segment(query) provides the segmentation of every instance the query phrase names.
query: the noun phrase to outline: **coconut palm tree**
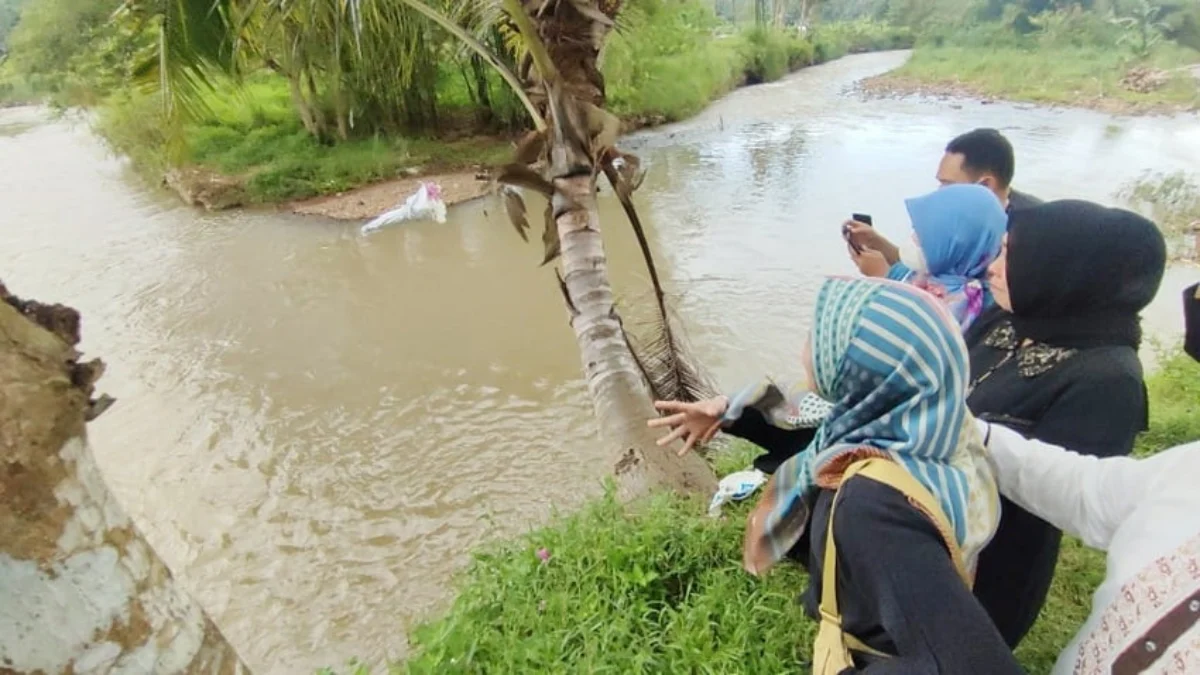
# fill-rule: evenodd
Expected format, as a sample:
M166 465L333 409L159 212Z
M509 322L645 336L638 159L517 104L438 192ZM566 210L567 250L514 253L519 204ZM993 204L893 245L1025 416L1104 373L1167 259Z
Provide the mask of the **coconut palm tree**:
M16 299L0 284L0 535L0 605L5 608L6 629L0 633L4 673L149 672L168 674L233 675L248 672L236 652L199 606L180 587L107 488L87 442L85 422L100 414L112 401L106 397L92 398L93 386L104 370L101 361L81 362L74 347L79 341L79 315L72 309Z
M527 238L528 219L521 190L544 195L543 264L558 260L557 276L581 353L586 378L602 433L614 448L617 479L624 495L637 496L658 485L683 490L711 490L715 478L703 459L693 454L681 458L657 446L644 421L654 415L653 397L692 400L709 390L687 358L673 328L648 244L631 197L641 180L639 159L616 149L620 121L605 109L605 86L598 62L605 40L613 29L623 0L449 0L470 3L475 21L487 16L512 38L522 57L515 74L441 4L426 0L188 0L170 0L173 9L163 14L164 26L186 25L177 32L207 35L228 31L225 41L185 43L163 39L159 60L164 92L189 92L207 82L200 75L207 67L227 65L226 46L252 43L240 33L260 20L254 14L284 3L293 14L330 7L344 19L324 21L326 26L345 24L356 42L373 29L364 26L405 20L394 8L402 4L433 21L481 57L515 89L536 127L517 145L515 161L499 172L509 213L520 236ZM658 309L658 321L638 348L615 308L596 197L598 176L602 175L612 184L637 235L649 271ZM361 51L354 41L328 69L353 70ZM169 81L174 74L185 75L180 84ZM208 22L218 27L195 28L197 22Z

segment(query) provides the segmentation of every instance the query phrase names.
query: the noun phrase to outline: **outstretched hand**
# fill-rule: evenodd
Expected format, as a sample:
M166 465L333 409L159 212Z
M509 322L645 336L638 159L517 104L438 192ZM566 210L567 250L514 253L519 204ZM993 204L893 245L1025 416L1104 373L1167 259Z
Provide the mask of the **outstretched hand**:
M655 408L665 416L649 420L647 424L652 428L671 428L670 432L657 441L658 446L666 446L680 439L684 439L684 445L678 452L679 457L685 455L696 446L710 441L720 429L721 419L728 406L728 398L722 396L706 400L692 403L678 401L655 401Z

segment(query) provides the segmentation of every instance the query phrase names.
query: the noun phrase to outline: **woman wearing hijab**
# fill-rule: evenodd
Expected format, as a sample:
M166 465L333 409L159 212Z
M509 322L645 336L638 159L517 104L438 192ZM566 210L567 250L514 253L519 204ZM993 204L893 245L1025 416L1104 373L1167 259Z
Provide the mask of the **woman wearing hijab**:
M933 297L910 286L885 280L827 279L819 292L813 329L803 357L813 392L831 403L810 446L781 465L749 518L744 545L744 566L753 574L763 574L795 546L807 528L813 544L805 557L812 581L804 603L809 614L822 621L814 651L814 673L874 672L1018 673L1018 665L969 589L978 553L992 535L998 519L998 497L977 429L966 410L967 354L956 322ZM756 408L767 420L806 416L802 395L790 399L777 386L766 384L758 397L733 403L720 399L698 403L660 402L657 407L671 415L651 421L651 426L676 428L665 440L685 439L688 447L712 434L722 421Z
M968 333L972 379L966 402L976 417L1009 426L1027 437L1101 457L1130 454L1136 435L1147 427L1149 409L1138 352L1141 336L1139 315L1159 289L1165 266L1165 242L1153 223L1131 212L1067 199L1013 213L1004 250L990 268L990 284L998 309L984 313ZM1033 625L1047 596L1058 555L1061 530L1006 500L1002 507L1003 518L995 538L981 556L975 591L1009 645L1015 647Z
M931 294L945 305L964 332L983 311L993 305L985 278L989 264L998 255L1007 224L1007 216L995 194L986 188L976 184L954 184L905 202L913 227L913 245L901 248L901 262L888 266L877 252L865 250L860 254L851 247L851 254L866 276L884 277L914 286ZM762 396L762 384L739 392L733 397L738 415L726 423L725 432L756 444L768 451L754 460L754 468L765 474L772 474L781 463L811 443L817 427L831 406L814 394L802 395L803 405L797 407L798 414L784 415L769 419L754 407L741 414L743 407L739 402Z
M900 248L901 261L888 267L881 254L867 250L859 253L851 249L852 258L866 276L882 276L916 286L930 293L946 304L963 331L992 303L985 279L989 265L999 253L1008 218L996 195L979 184L957 184L946 186L926 195L905 201L913 229L912 244Z

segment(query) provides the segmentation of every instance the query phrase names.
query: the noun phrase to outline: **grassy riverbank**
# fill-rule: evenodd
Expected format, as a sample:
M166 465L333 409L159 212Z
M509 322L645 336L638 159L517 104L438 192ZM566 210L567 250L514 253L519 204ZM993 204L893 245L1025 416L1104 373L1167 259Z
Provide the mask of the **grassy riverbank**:
M758 581L740 570L740 546L747 503L731 509L725 519L709 520L700 501L661 495L624 508L610 494L580 511L517 541L480 553L461 579L458 597L443 617L416 628L411 636L415 655L395 670L412 673L633 672L804 672L816 625L805 617L794 600L805 586L804 574L789 565ZM1038 624L1017 653L1020 661L1032 673L1048 672L1057 655L1087 615L1094 586L1103 578L1104 556L1069 540L1064 547L1050 600ZM1165 360L1162 369L1149 379L1152 408L1151 430L1139 440L1137 453L1145 454L1200 437L1200 367L1179 353ZM755 452L745 445L735 445L713 457L721 474L743 468Z
M156 179L172 164L197 167L241 179L248 203L269 203L342 192L354 187L407 175L471 169L478 165L494 165L508 156L509 133L483 133L472 115L470 95L459 72L442 72L438 87L442 131L426 136L377 135L333 143L322 142L304 129L283 80L263 73L240 84L223 82L205 97L203 115L183 126L182 143L170 144L156 98L133 91L120 91L101 105L96 128L144 174ZM630 12L629 29L612 37L604 66L612 109L634 128L683 119L744 82L774 81L793 70L836 58L848 52L911 46L911 33L876 22L863 21L822 27L805 36L770 30L736 30L720 24L705 5L687 4L668 13Z
M1093 108L1113 113L1149 113L1200 110L1200 82L1188 66L1200 65L1200 52L1168 40L1159 40L1144 49L1130 45L1122 30L1092 14L1066 12L1041 16L1039 31L1019 35L1012 26L998 23L959 28L944 35L931 35L917 46L911 59L899 70L868 82L867 88L878 93L952 95Z

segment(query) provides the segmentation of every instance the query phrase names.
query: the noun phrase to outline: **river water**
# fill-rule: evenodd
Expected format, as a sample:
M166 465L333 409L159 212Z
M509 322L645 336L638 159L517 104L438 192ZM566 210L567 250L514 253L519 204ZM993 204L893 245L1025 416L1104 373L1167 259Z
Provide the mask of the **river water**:
M497 203L486 199L451 209L448 223L400 226L363 240L354 225L268 212L200 213L138 183L81 124L52 122L29 109L0 112L0 276L18 294L77 306L85 316L83 349L111 366L100 387L119 402L91 427L96 454L111 484L162 556L225 631L257 673L300 673L356 655L375 660L404 654L406 626L446 605L451 577L476 545L522 531L598 492L610 462L596 437L571 331L551 271L536 267L541 251L518 240ZM864 100L849 90L854 81L898 66L904 53L853 56L770 84L737 91L687 123L632 136L623 144L650 165L637 201L695 351L720 382L730 385L765 372L787 373L796 361L810 299L823 274L850 272L838 226L850 212L870 212L881 229L898 239L907 229L901 198L933 189L935 165L948 138L976 126L997 126L1013 140L1018 152L1017 186L1045 198L1080 197L1111 202L1114 190L1146 169L1195 169L1200 152L1200 121L1195 117L1122 119L1084 111L916 100ZM632 305L644 288L637 248L614 202L604 196L605 237L619 293ZM1174 269L1147 320L1159 334L1178 333L1178 290L1200 271Z

